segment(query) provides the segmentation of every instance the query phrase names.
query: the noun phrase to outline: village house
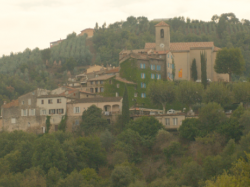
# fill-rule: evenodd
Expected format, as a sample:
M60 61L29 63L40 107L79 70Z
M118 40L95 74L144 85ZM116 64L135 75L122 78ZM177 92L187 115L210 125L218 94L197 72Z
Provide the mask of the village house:
M74 131L78 125L79 125L82 120L82 113L86 110L91 106L94 105L99 108L102 109L102 113L109 123L116 121L118 115L122 113L122 97L98 97L94 98L85 98L77 100L71 100L73 101L67 103L67 130L70 131Z
M89 38L93 37L94 33L94 29L90 28L88 28L83 30L82 30L80 34L77 36L84 36L82 35L87 34L88 39Z

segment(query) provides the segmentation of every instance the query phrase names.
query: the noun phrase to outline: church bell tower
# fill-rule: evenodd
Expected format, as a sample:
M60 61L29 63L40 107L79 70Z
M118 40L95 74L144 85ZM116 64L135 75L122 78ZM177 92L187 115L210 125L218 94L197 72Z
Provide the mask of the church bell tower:
M156 25L155 26L155 31L156 35L155 33L156 39L156 51L165 51L170 50L170 28L168 24L167 24L163 21L162 21Z

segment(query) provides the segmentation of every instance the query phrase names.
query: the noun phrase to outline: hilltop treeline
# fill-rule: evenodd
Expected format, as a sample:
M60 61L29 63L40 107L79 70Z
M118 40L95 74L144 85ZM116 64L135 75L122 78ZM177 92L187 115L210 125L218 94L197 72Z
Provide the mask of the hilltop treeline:
M232 13L226 13L228 14L216 15L212 16L211 21L207 22L200 20L192 20L189 18L177 17L166 20L165 22L170 25L171 35L171 42L199 42L214 41L215 45L220 48L227 47L239 47L243 54L246 64L246 70L245 75L249 75L250 69L250 20L240 20ZM97 63L99 63L118 65L119 57L118 55L121 50L126 49L143 49L146 42L155 42L155 26L158 22L150 21L145 17L134 17L132 16L127 18L127 20L108 25L104 24L101 26L95 25L95 33L93 39L95 49L97 53Z

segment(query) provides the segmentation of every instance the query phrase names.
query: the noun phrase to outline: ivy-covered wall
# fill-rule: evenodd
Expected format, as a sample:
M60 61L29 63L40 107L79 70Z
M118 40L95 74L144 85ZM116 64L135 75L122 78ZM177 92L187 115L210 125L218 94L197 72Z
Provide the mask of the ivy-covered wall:
M127 86L128 95L129 99L129 107L133 106L137 104L141 107L156 109L162 109L162 106L153 104L146 94L146 98L141 98L141 93L146 93L149 82L153 81L157 81L157 79L151 79L151 73L157 74L160 72L155 70L155 71L150 69L149 62L145 61L146 65L145 69L138 68L138 63L136 59L130 58L120 64L120 76L125 79L129 81L131 81L137 84L137 85L126 84ZM114 78L112 78L112 84L109 83L109 81L106 81L104 85L104 92L101 94L106 97L114 97L116 96L116 92L122 97L124 92L125 84L125 83L118 81ZM171 109L180 110L184 107L181 103L177 102L173 103L173 104L166 106L166 110ZM146 84L146 88L141 88L141 83L145 83ZM143 80L141 77L141 73L145 73L145 77ZM137 93L137 97L133 97L135 93ZM117 88L117 84L119 84L119 88Z

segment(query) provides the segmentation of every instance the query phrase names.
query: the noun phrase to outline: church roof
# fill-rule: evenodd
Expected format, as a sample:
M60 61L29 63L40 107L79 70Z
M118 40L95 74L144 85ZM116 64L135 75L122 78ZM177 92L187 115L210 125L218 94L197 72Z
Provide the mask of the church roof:
M161 22L155 25L155 27L157 27L168 26L169 28L169 25L163 21L161 21Z
M178 43L170 43L170 51L174 52L175 51L188 51L192 49L193 48L210 48L214 47L214 43L212 42L182 42ZM156 47L156 43L145 43L145 49L152 49ZM219 48L215 47L214 50L219 50Z

